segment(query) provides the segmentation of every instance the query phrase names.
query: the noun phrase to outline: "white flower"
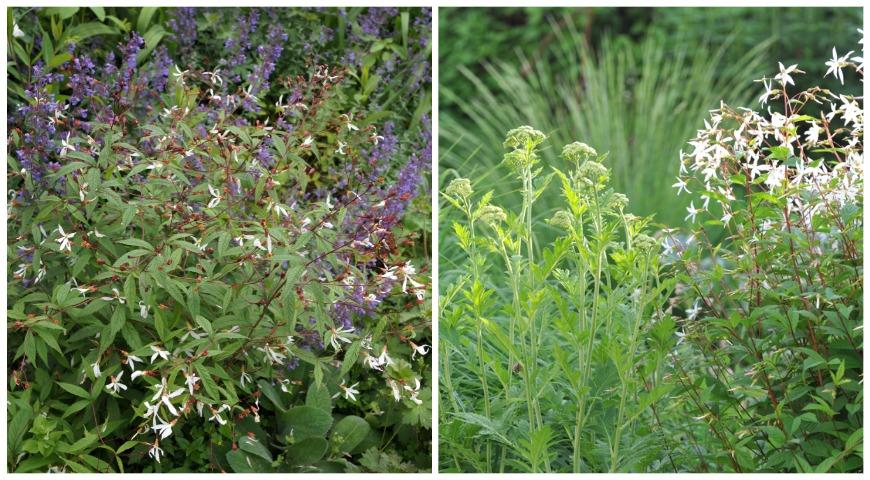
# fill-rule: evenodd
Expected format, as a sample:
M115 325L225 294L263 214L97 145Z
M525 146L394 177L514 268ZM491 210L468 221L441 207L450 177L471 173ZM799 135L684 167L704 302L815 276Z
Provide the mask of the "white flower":
M160 464L160 457L163 453L163 450L159 446L159 440L155 440L155 443L151 445L151 447L148 452L148 455L153 458Z
M274 212L284 217L288 217L290 215L289 214L286 208L279 204L276 204L273 206Z
M687 187L687 183L685 179L679 177L675 177L677 178L677 182L672 185L673 188L677 188L677 195L679 195L684 190L687 194L691 194L691 190L690 192Z
M700 299L696 299L692 308L686 310L687 318L690 320L694 320L699 314L701 310L700 303Z
M127 390L127 386L121 383L120 381L123 376L123 370L116 376L110 376L111 382L106 385L105 388L112 391L117 394L121 390Z
M403 276L402 292L407 294L407 284L410 280L413 289L423 285L414 281L411 277L412 275L416 274L416 270L410 260L399 269Z
M341 115L345 120L348 130L349 131L355 131L359 130L359 128L351 123L353 119L353 115L352 113L350 114L343 114Z
M100 377L101 375L101 370L99 364L99 362L93 362L95 363L91 364L92 370L95 377Z
M404 385L404 389L410 392L409 400L420 406L423 402L417 398L418 396L421 385L419 379L415 378L415 387L413 388L408 385Z
M688 215L685 218L685 220L689 220L693 223L695 222L695 218L698 213L702 211L701 209L698 209L694 207L693 200L687 208Z
M70 139L71 133L67 133L66 138L62 140L61 145L62 147L60 152L60 156L64 156L65 155L67 151L74 151L76 150L75 146L70 143Z
M246 97L253 99L254 102L258 102L259 100L256 96L252 94L252 86L254 85L249 85L244 91Z
M398 280L398 278L395 273L395 272L397 268L396 266L392 266L383 273L381 274L381 278L396 281Z
M160 384L153 386L157 391L151 400L153 401L159 399L165 405L173 415L178 416L179 412L177 410L171 403L171 399L176 397L182 394L184 390L183 388L179 388L169 393L169 387L167 383L167 379L163 377Z
M117 300L120 304L125 304L126 300L126 297L121 296L119 290L114 287L112 288L113 296L110 297L108 296L101 297L102 300L111 302L112 301Z
M378 358L379 363L382 365L389 365L393 364L393 361L389 356L387 352L387 347L385 344L382 348L382 351Z
M72 232L68 234L64 232L63 227L59 225L57 230L61 236L56 240L60 245L60 251L66 250L67 252L71 252L71 239L75 236L76 232Z
M347 146L347 144L345 142L339 141L339 145L337 151L338 154L341 155L345 155L344 148L348 147Z
M358 385L358 382L349 387L345 386L344 382L339 386L343 392L336 393L332 398L336 398L343 393L345 399L353 401L356 401L356 396L354 395L360 392L354 388Z
M143 362L143 360L142 359L138 357L133 355L127 354L126 357L127 363L129 366L131 370L135 370L135 362Z
M375 132L370 136L370 139L376 147L378 145L380 141L384 140L384 137L379 135Z
M190 70L183 70L185 71L180 70L180 69L176 63L175 68L175 72L173 72L173 76L176 77L177 80L182 82L183 85L184 77L189 71Z
M18 38L23 38L26 34L21 30L17 24L18 23L13 23L13 37Z
M286 355L280 353L275 351L267 343L262 347L258 347L258 350L264 352L264 360L273 364L283 364L286 359Z
M805 139L808 144L813 145L817 144L819 140L819 137L822 131L822 129L816 121L812 121L811 126L805 133Z
M400 401L401 397L401 391L398 385L394 380L388 378L387 383L391 390L394 398L396 402Z
M196 383L201 379L193 372L189 374L189 375L185 373L185 378L186 376L185 382L188 387L190 394L193 396Z
M843 67L847 66L849 58L854 51L850 51L841 57L838 57L837 52L835 47L832 48L832 59L824 63L829 67L824 76L833 73L833 76L841 82L841 85L844 84Z
M281 380L280 381L280 387L282 391L286 393L290 393L287 385L290 383L290 379L283 379Z
M39 283L44 276L46 275L47 271L46 267L44 265L40 259L40 267L34 280L34 284Z
M773 84L772 82L768 82L766 78L762 80L765 90L765 92L759 97L759 101L762 105L766 104L771 96L772 96L779 91L771 88Z
M158 420L159 416L159 403L152 405L146 400L144 403L146 410L143 415L143 418L152 418L155 425Z
M246 373L247 372L243 369L242 368L240 379L240 383L243 388L244 388L246 382L248 383L252 383L252 379L250 375Z
M148 315L149 307L143 302L145 301L139 301L139 305L140 309L139 311L140 315L143 319L147 319Z
M793 79L790 74L793 72L801 72L797 68L797 64L792 65L786 68L780 61L778 64L779 65L780 73L775 76L774 79L779 81L784 86L788 84L794 85Z
M134 370L131 374L131 380L134 380L138 377L144 375L145 372L144 371Z
M313 139L309 134L304 140L301 145L303 148L307 148L311 146L313 143Z
M19 264L19 265L18 269L14 272L14 276L17 278L23 278L26 273L28 266L27 264ZM87 289L84 290L87 291Z
M341 327L337 329L333 328L330 329L330 344L336 352L341 350L341 342L348 343L352 343L352 340L342 335L349 333L353 333L353 329Z
M211 196L213 197L208 204L208 208L214 208L221 202L222 198L219 191L209 184L208 189Z
M213 415L207 420L211 421L213 420L222 425L224 425L228 422L220 416L220 413L230 408L227 404L223 404L220 408L216 410L210 407L209 407Z
M721 220L726 227L732 217L732 213L728 212L726 212L721 219Z
M367 354L366 353L364 361L369 367L369 368L380 371L383 371L383 367L379 359L380 358Z
M412 342L409 342L413 350L412 355L413 360L417 354L424 356L429 352L430 346L424 344L419 346Z
M168 437L172 434L172 427L174 422L161 422L163 423L156 424L152 426L152 429L158 434L160 439L164 439Z
M163 350L156 346L152 345L150 347L154 353L150 359L150 363L154 363L155 360L158 356L165 360L169 360L169 351Z
M219 76L220 69L215 69L215 71L213 72L203 72L203 75L208 76L212 85L222 85L223 81L220 75Z

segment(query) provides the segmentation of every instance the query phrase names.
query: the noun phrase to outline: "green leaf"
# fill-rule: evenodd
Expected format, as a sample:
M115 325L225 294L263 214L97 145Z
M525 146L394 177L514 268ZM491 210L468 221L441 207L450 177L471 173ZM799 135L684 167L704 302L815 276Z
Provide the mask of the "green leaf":
M332 399L328 390L324 385L319 386L311 385L306 395L305 405L316 407L331 414L332 408Z
M101 22L105 20L105 11L103 7L89 7Z
M271 471L271 465L265 460L259 457L240 450L231 450L226 453L226 458L233 471L237 473L263 473Z
M268 449L264 446L258 440L250 438L249 436L244 436L238 441L238 445L241 450L253 454L270 462L272 462L272 456Z
M330 442L333 450L344 452L351 452L367 436L371 429L370 425L364 419L357 416L348 416L341 419L334 427L330 438Z
M66 446L60 445L57 449L65 453L73 454L80 453L84 452L89 446L97 442L99 438L96 434L89 432L85 434L86 435L71 445Z
M278 411L285 411L286 408L279 392L275 388L272 384L265 379L259 379L258 384L260 390L266 397L275 407Z
M62 177L74 171L90 166L89 164L84 162L78 161L73 161L75 162L70 162L64 165L53 174L58 177Z
M140 12L137 22L137 32L145 32L151 22L151 19L158 9L158 7L143 7Z
M329 444L325 438L313 437L301 440L287 447L286 452L286 460L289 465L307 465L312 464L322 459L326 452Z
M118 243L130 246L140 247L153 252L155 248L147 241L135 238L129 238L127 239L121 240L116 243Z
M90 397L89 393L84 389L76 385L70 384L68 383L58 382L58 386L59 386L68 392L73 394L82 398L89 399Z
M62 20L68 19L77 13L80 7L52 7L50 8L46 8L44 12L45 15L56 15Z
M347 350L342 361L342 362L339 374L339 378L344 378L354 365L359 355L361 344L361 340L356 340Z
M296 439L300 439L312 437L324 437L332 425L333 420L331 415L322 409L307 405L292 408L288 410L280 415L280 425L284 436L291 436Z

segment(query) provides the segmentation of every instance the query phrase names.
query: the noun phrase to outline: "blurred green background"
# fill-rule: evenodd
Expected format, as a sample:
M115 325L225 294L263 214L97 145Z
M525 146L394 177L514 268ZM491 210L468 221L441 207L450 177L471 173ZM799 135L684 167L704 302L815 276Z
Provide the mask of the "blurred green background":
M446 8L440 10L440 181L442 186L457 176L472 178L478 191L495 190L495 203L514 208L520 200L507 169L501 166L503 133L517 125L529 124L551 135L542 165L558 165L558 149L576 139L610 155L605 163L613 170L615 188L629 195L632 213L655 216L656 221L671 226L682 226L688 199L676 196L671 186L677 174L679 152L719 102L758 109L762 85L753 81L778 72L777 62L796 64L808 74L794 77L800 88L819 84L834 45L840 54L859 48L862 8ZM538 218L548 218L558 206L558 187L552 184L537 206ZM844 88L830 76L821 81L823 87L860 96L860 82L853 81Z

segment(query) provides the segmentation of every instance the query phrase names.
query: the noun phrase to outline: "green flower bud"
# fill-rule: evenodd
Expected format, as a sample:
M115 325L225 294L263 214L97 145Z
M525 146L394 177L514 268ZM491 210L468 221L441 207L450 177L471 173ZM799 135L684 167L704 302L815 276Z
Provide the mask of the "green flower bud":
M502 208L492 205L486 205L481 208L479 214L479 219L485 223L493 226L506 221L507 217Z
M575 142L564 146L562 152L562 156L565 160L574 162L579 164L592 158L596 158L598 154L595 149L584 143L579 142Z
M545 140L546 136L541 132L529 126L523 126L510 130L503 145L508 148L532 150Z
M655 249L659 247L659 241L656 239L645 234L640 233L636 236L633 241L633 247L641 251L647 251Z
M537 163L539 157L533 152L529 153L524 150L518 149L505 154L504 157L505 162L513 169L518 172L520 172L528 168Z
M578 175L585 185L590 186L603 186L609 179L609 169L600 163L593 161L586 161L579 166L577 170Z
M470 180L463 178L458 178L451 181L449 185L445 188L445 193L450 196L459 198L466 199L473 194L473 189Z
M573 223L574 219L570 213L564 210L559 210L555 214L549 221L550 224L559 227L569 230L573 228Z
M627 196L621 193L613 192L608 198L607 204L607 208L614 210L619 211L623 210L628 204L629 200Z

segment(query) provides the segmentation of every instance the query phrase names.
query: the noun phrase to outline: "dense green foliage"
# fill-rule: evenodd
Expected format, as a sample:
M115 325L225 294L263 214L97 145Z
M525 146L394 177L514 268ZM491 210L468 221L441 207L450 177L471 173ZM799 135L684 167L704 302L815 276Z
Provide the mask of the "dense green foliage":
M10 10L9 37L8 239L7 468L15 472L417 472L431 469L431 306L428 293L430 200L424 184L431 158L428 9L257 9L58 8Z
M673 354L674 377L685 391L681 401L690 414L706 423L704 430L691 426L682 427L689 446L698 453L695 470L856 472L863 468L863 207L864 189L863 112L858 98L825 89L795 90L798 72L780 64L780 73L766 80L762 104L783 102L784 113L758 113L725 105L713 112L681 160L681 177L675 187L691 197L688 233L667 232L667 247L674 274L680 279L687 319L679 325L685 341ZM855 68L863 78L859 61L843 51L827 63L831 75L854 84ZM709 229L725 229L725 242L710 241ZM825 106L823 114L815 115L809 107L815 103Z
M761 105L782 104L782 112L722 106L713 110L680 156L672 195L689 197L682 228L664 228L654 233L648 220L627 213L628 198L607 188L616 160L578 142L564 146L559 160L543 166L546 134L527 126L509 131L503 163L519 182L519 209L501 208L493 192L475 195L481 184L457 177L445 187L441 219L446 244L461 253L442 261L440 463L448 471L799 472L860 472L863 468L863 111L859 97L820 87L796 89L800 69L779 63L778 72L762 79ZM844 85L863 75L863 57L835 50L824 74ZM555 177L561 184L561 205L546 224L535 220L534 210Z
M610 172L592 148L578 142L564 146L561 157L569 172L551 167L560 182L564 207L549 220L560 236L546 247L538 233L543 230L532 220L535 198L547 188L553 173L541 178L538 153L545 134L527 127L511 130L504 145L512 150L504 156L522 186L522 208L516 213L491 205L492 191L474 201L469 180L455 179L445 190L445 200L465 215L451 226L472 270L449 285L442 297L440 322L442 395L440 433L443 468L461 471L643 471L660 458L646 453L651 447L670 442L662 431L654 430L656 405L673 386L664 382L669 332L662 308L674 282L659 279L659 243L647 234L647 220L626 213L627 197L608 188Z

